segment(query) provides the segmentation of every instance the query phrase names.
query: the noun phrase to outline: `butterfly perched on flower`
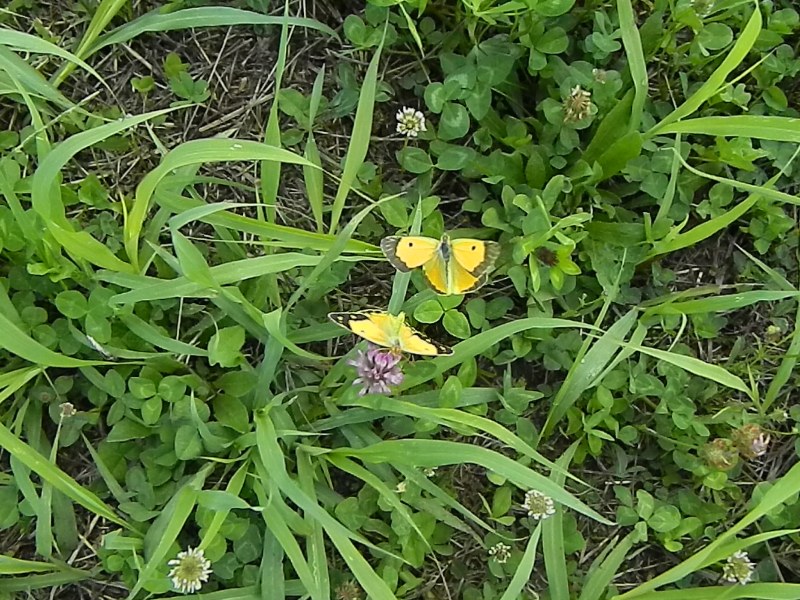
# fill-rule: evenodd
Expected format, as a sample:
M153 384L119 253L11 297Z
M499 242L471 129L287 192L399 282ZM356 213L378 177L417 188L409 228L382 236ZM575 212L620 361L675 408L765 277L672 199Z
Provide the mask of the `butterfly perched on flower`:
M407 353L428 356L448 355L453 353L452 349L415 330L407 324L403 313L393 315L385 311L375 310L367 310L355 312L333 312L328 315L333 322L347 329L368 341L379 346L390 348L395 353Z
M500 245L496 242L473 239L451 239L445 233L440 240L421 236L392 236L384 238L380 245L389 262L399 271L406 272L421 267L426 281L436 292L442 295L464 294L478 289L487 282L488 276L500 252Z

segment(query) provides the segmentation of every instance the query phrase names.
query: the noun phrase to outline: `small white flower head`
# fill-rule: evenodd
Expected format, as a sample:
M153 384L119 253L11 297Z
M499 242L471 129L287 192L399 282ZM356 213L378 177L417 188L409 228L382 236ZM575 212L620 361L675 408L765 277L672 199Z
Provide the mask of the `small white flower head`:
M437 469L436 467L431 467L423 469L423 473L426 477L430 478L436 475Z
M71 417L75 415L77 411L72 403L68 402L65 402L59 405L60 411L60 418L63 420Z
M511 548L509 545L499 542L489 548L488 552L489 556L501 564L505 564L510 557L511 552Z
M603 69L595 68L591 71L595 81L601 84L605 84L607 81L608 73Z
M176 559L170 560L167 565L172 568L168 576L172 581L173 585L179 592L186 593L193 593L200 590L203 583L207 582L208 578L211 573L211 562L205 558L203 550L188 548L187 550L178 554Z
M692 0L691 4L694 9L696 14L700 17L706 17L710 15L713 11L715 3L715 0Z
M336 600L362 600L363 596L362 591L358 584L352 580L348 580L339 585L336 590L335 595Z
M752 423L748 423L739 428L732 433L732 437L733 441L741 455L748 459L753 459L761 457L767 453L770 441L770 436L765 432L761 428L758 424Z
M405 492L407 488L407 481L403 480L396 485L395 492L399 494Z
M750 449L752 453L755 457L759 457L763 456L767 452L770 440L770 435L763 433L756 438L756 439L752 441Z
M576 85L571 91L569 97L565 100L563 105L564 115L563 123L575 123L585 118L590 115L592 109L591 98L591 92L587 90L582 89L580 85Z
M743 585L747 583L751 580L755 567L754 563L751 562L747 553L743 551L739 551L728 557L723 567L723 579L728 582L733 583L737 583Z
M425 115L420 111L410 107L404 107L396 113L397 125L397 132L409 138L416 138L420 132L427 131Z
M535 490L531 490L525 493L525 499L521 507L526 511L528 515L536 520L542 520L555 514L555 506L553 501L550 497Z
M776 343L779 342L782 336L783 332L782 327L772 324L767 327L765 332L765 336L768 341L772 343Z

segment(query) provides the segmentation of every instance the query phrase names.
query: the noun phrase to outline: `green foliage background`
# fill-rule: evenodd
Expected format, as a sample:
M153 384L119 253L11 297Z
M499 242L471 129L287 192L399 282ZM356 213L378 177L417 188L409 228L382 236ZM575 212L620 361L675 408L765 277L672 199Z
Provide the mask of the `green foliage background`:
M275 598L654 599L799 598L797 527L800 517L795 364L799 349L797 170L800 16L791 2L726 0L437 2L377 0L358 7L182 2L150 9L121 0L74 4L55 20L37 0L14 0L0 12L0 349L0 597L175 597L167 562L189 546L202 548L214 572L197 597L212 600ZM433 337L455 343L453 356L404 361L405 379L391 396L359 395L350 361L358 346L325 318L329 310L400 309ZM418 274L394 274L376 244L397 231L498 240L504 248L490 285L469 296L436 297ZM216 72L217 64L237 66L222 50L201 76L202 52L161 52L157 40L200 35L263 41L275 54L259 75L271 91L236 111L222 103L235 84ZM217 122L183 130L180 119L212 108L248 123L205 136ZM732 586L722 580L726 558L743 549L756 566L752 583ZM427 118L427 130L408 140L395 133L395 113L405 105L420 109ZM556 515L539 521L521 508L529 489L553 498ZM119 77L109 64L138 64ZM317 44L329 51L318 65Z

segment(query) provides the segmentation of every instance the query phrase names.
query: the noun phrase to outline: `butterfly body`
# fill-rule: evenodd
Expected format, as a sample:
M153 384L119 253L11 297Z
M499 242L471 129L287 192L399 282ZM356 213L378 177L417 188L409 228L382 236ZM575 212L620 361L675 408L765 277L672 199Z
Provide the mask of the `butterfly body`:
M391 236L381 240L381 248L392 265L401 272L407 272L421 267L426 281L436 292L443 295L463 294L476 290L488 281L488 273L493 267L499 252L499 243L473 239L451 239L445 233L440 240L421 236Z
M394 352L403 352L427 356L434 356L452 354L453 350L406 325L404 314L393 315L384 311L368 310L355 312L333 312L328 315L333 322L349 330L368 341L380 346L389 348Z
M449 237L446 234L442 236L438 250L441 256L444 261L450 261L452 254L451 247L451 243Z

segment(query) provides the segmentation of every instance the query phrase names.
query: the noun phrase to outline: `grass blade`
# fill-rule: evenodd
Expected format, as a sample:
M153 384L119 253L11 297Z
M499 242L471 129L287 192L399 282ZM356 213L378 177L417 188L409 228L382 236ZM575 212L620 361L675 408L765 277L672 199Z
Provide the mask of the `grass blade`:
M176 147L163 157L161 163L144 177L137 187L134 202L125 224L124 233L125 248L129 259L137 272L140 259L138 252L139 237L154 193L158 184L172 171L183 167L214 162L241 161L257 160L262 161L276 161L309 166L314 166L302 157L292 152L250 140L242 140L214 138L186 142Z
M701 177L729 185L734 188L774 200L794 205L800 205L800 197L781 192L767 187L773 183L772 179L766 184L759 186L746 183L736 180L712 175L696 169L690 165L681 157L679 157L684 167L691 172Z
M139 573L136 582L126 599L132 600L147 582L154 577L168 559L168 553L175 543L185 524L195 507L198 494L207 476L213 468L213 464L207 464L194 476L181 486L166 505L161 513L150 526L144 540L144 547L146 563L143 569Z
M81 58L86 58L104 47L126 42L146 32L173 31L194 28L245 25L287 25L313 29L334 37L338 37L332 29L316 20L304 18L266 16L255 12L228 7L202 7L185 9L165 14L159 9L150 12L113 30L100 38L85 51Z
M28 593L32 590L46 588L51 590L57 587L86 580L93 577L91 572L74 569L67 571L22 577L3 578L0 582L0 592L6 592L10 593L19 592L23 592Z
M727 387L743 392L749 396L753 393L742 380L722 367L708 363L693 357L653 348L637 345L623 343L624 346L631 349L677 366L693 374L716 382Z
M93 493L82 486L30 446L18 438L2 424L0 424L0 446L50 485L91 512L127 529L133 528L125 520L117 516L113 509L107 505Z
M777 481L761 496L757 502L752 502L753 508L739 521L730 527L715 540L702 549L672 568L650 580L623 594L615 597L616 600L627 600L641 597L657 588L679 580L704 567L725 557L725 553L732 551L727 548L724 553L719 553L719 548L730 544L738 533L753 524L788 500L794 495L800 493L800 464L795 464L786 474Z
M328 560L326 556L324 534L321 523L315 520L311 525L311 534L307 537L306 553L311 563L312 572L316 581L317 587L321 591L323 600L330 600L330 578L328 570ZM317 497L315 486L314 466L309 455L298 448L296 454L298 479L303 490L313 502L317 502Z
M650 592L636 597L642 600L785 600L797 600L800 596L800 584L794 583L750 583L745 586L719 586L688 588L658 592Z
M653 250L640 260L640 264L658 256L686 248L691 247L725 229L735 222L755 205L762 197L757 194L753 194L722 214L706 221L683 233L671 233L654 244Z
M201 218L197 220L219 227L224 227L237 231L271 239L275 244L285 248L325 251L329 250L337 236L306 231L292 227L266 223L257 219L234 214L218 213ZM155 196L155 200L163 207L177 213L196 208L204 204L200 201L159 189ZM377 256L381 254L379 247L362 241L350 239L346 244L344 251L354 253L368 253Z
M410 402L388 398L371 396L357 398L342 404L353 406L359 406L385 412L389 414L394 413L436 423L454 429L465 426L469 428L492 436L523 455L561 475L568 476L583 485L587 485L542 455L520 438L497 422L487 418L450 408L430 408L414 404ZM371 418L375 418L374 412Z
M198 546L199 549L206 549L212 542L220 530L230 512L230 508L216 511L209 525L205 528L203 536ZM226 485L226 492L236 496L239 496L248 473L249 464L245 463L235 472Z
M725 85L728 75L744 61L755 43L762 29L763 18L760 11L760 7L756 4L753 12L744 29L738 37L733 47L720 65L709 77L692 96L655 126L647 132L646 137L652 137L661 133L665 127L693 113L703 104L717 93L719 89Z
M269 531L265 531L262 558L259 575L261 582L261 600L284 600L288 597L286 593L285 584L285 576L283 567L284 557L285 556L282 548L276 537Z
M330 234L336 232L346 199L356 179L357 174L363 163L369 147L373 120L374 106L378 77L378 70L383 42L383 38L368 66L359 97L351 138L345 158L341 179L333 202L329 230Z
M302 550L286 521L282 516L282 511L266 509L262 512L267 528L288 558L304 589L304 593L309 595L313 600L321 600L321 593L317 586L316 580L306 560ZM269 495L260 482L253 486L261 505L267 507L281 501L274 497L280 495L276 485L272 483ZM265 482L269 481L265 467L256 461L257 467L262 476L261 480Z
M548 495L555 501L597 521L608 524L609 521L548 478L503 455L485 448L462 443L439 440L406 439L383 441L361 449L337 449L331 452L356 457L367 462L377 463L406 464L417 467L439 467L445 465L468 463L477 464L509 480L522 489L536 489Z
M337 235L335 240L327 252L311 272L303 280L301 284L292 295L287 303L288 307L294 306L308 290L312 284L320 278L324 273L339 257L344 250L358 226L367 215L384 202L393 198L389 196L369 205L360 211L353 217L345 228Z
M603 597L628 553L635 543L641 540L642 536L638 531L633 530L619 542L614 544L613 549L606 556L600 555L590 566L585 583L578 600L599 600Z
M571 600L564 544L563 517L563 508L558 506L554 515L540 522L542 533L543 553L551 600ZM563 486L565 481L564 473L568 468L578 446L578 442L572 444L557 462L559 469L551 471L550 477L556 485Z
M800 303L798 303L795 320L794 329L792 336L792 340L788 349L784 355L780 365L771 382L766 392L762 403L759 409L762 414L766 414L768 410L778 397L784 386L787 384L794 373L797 362L800 355Z
M47 572L57 570L64 570L64 566L54 563L43 562L26 560L0 555L0 575L16 575L28 573Z
M732 115L734 116L720 116L704 117L686 120L667 125L660 130L660 134L675 133L730 137L744 137L793 143L800 143L800 119L776 116Z
M547 436L575 403L583 392L588 389L605 367L614 358L614 350L625 338L635 323L637 316L636 311L632 310L614 324L599 338L582 358L574 363L557 393L554 399L545 424L542 430L542 436Z
M90 361L74 358L57 353L44 346L26 334L2 314L0 314L0 330L4 331L0 339L0 346L15 355L27 361L43 367L73 368L109 364L107 361Z
M29 381L41 373L44 369L38 366L23 368L0 374L0 403L26 384Z
M800 292L774 291L749 291L740 293L678 302L666 302L657 306L649 308L644 312L648 315L684 315L737 310L761 302L775 302L800 296Z
M324 229L323 213L324 209L324 174L322 167L321 159L314 135L313 126L322 96L325 72L324 64L314 81L310 99L309 116L307 139L304 151L304 155L307 160L316 166L317 168L303 167L303 176L309 203L315 222L317 232L322 233Z
M280 95L282 78L285 68L289 37L288 24L285 19L288 15L289 3L284 1L284 21L282 25L279 44L277 61L273 82L274 95L270 108L264 139L264 144L277 148L281 148L281 135L279 119L278 102ZM265 209L266 219L271 223L275 223L277 197L281 174L281 161L262 161L260 165L261 179L261 204L257 215L262 216L261 208ZM280 294L276 294L278 301Z
M554 318L530 317L509 322L480 333L453 346L454 353L452 355L439 357L430 361L434 368L429 370L425 374L407 378L397 389L405 390L428 381L463 362L469 358L476 356L497 343L517 333L531 329L581 328L596 330L594 326L576 321Z
M645 103L648 93L648 77L646 63L638 30L636 26L631 0L617 0L617 8L622 39L635 92L632 104L629 127L629 131L638 131L640 126Z
M29 95L43 99L64 110L74 109L75 105L57 90L36 70L14 53L4 46L0 46L0 96L4 96L19 93L23 90Z
M358 551L349 539L354 535L315 502L314 503L288 475L283 460L283 453L279 445L273 424L265 412L261 411L255 416L257 445L260 457L271 478L285 495L304 511L307 516L320 522L330 540L336 547L367 595L376 600L395 600L395 596L384 581L377 574ZM373 548L366 540L359 540Z
M62 169L78 152L110 137L155 117L167 114L175 109L169 108L119 120L96 127L72 136L55 147L41 162L34 173L31 190L31 200L33 208L42 218L51 233L67 252L77 258L110 270L126 272L132 271L131 266L117 258L108 248L85 231L75 232L66 217L59 184Z
M101 33L114 17L124 6L128 4L127 0L102 0L96 10L84 34L78 47L75 52L76 56L83 58L88 57L87 49L94 43ZM63 66L54 78L54 85L57 87L65 80L74 69L76 65L74 62L69 62Z
M0 45L4 45L9 46L12 50L57 56L77 66L79 66L98 80L108 89L106 82L93 68L82 60L77 56L42 38L23 32L13 30L6 27L0 27Z
M511 580L500 600L516 600L522 596L522 591L530 579L535 564L536 552L542 528L541 521L532 533L527 545L524 555Z

